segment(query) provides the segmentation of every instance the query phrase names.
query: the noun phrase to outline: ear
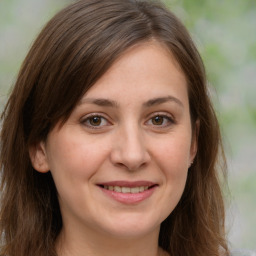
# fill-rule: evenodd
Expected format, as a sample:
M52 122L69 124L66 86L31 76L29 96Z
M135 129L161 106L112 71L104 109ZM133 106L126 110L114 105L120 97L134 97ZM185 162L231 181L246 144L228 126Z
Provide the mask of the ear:
M49 167L46 153L46 149L45 142L41 142L37 144L30 147L29 150L30 159L32 164L33 168L39 172L44 173L48 172L49 171Z
M197 153L198 145L198 139L200 127L200 120L197 120L193 129L192 137L191 141L190 154L190 165L192 164L195 157Z

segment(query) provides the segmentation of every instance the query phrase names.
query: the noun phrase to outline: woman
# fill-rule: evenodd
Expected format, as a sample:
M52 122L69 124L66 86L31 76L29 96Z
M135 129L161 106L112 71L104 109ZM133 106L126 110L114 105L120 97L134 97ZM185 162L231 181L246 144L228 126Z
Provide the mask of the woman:
M219 126L207 93L205 73L202 61L187 31L177 18L161 5L146 1L122 0L81 0L67 7L50 20L35 41L22 66L16 83L2 115L1 150L2 191L1 208L1 230L2 240L1 255L15 256L50 255L66 256L95 255L145 255L149 256L164 255L202 255L229 255L224 226L224 207L219 178L220 165L224 163Z

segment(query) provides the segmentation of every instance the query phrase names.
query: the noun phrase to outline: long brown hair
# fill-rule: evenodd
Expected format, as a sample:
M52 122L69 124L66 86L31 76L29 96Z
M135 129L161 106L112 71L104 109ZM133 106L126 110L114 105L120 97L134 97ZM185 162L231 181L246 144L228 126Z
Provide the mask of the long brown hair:
M2 115L1 148L0 162L1 166L1 211L0 222L1 244L0 254L11 256L31 256L56 255L54 245L62 227L62 220L55 186L50 172L42 174L33 169L29 156L28 148L45 139L57 122L61 120L65 122L82 96L109 68L114 61L126 50L135 44L153 39L165 44L176 58L187 79L192 127L198 119L200 123L200 131L198 135L198 152L193 164L190 168L184 193L177 207L161 225L158 244L172 255L189 256L206 256L220 255L220 251L225 255L229 254L225 236L224 218L225 216L223 198L220 187L218 158L224 160L218 123L208 95L204 67L199 54L184 26L173 14L161 5L150 1L120 0L80 0L64 9L49 21L37 38L22 65L15 85Z

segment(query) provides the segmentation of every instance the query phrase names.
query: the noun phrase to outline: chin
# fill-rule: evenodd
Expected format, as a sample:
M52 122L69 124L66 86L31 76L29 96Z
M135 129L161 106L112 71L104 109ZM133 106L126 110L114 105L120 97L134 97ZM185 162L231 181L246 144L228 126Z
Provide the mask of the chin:
M155 232L158 233L160 229L160 227L161 221L157 220L153 220L145 217L146 216L137 216L137 218L134 218L134 216L126 216L119 219L117 218L116 217L114 223L109 223L108 227L105 226L105 232L120 239L133 239L143 237L147 235Z

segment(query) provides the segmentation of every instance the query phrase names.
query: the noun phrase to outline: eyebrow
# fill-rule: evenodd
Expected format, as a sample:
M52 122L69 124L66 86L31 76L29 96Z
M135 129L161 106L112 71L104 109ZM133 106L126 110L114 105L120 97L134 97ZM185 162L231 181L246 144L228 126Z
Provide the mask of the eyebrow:
M79 104L89 103L90 104L94 104L99 106L108 107L113 107L117 108L118 107L118 103L116 101L102 98L85 98L81 100Z
M165 97L160 97L149 100L142 105L145 107L149 107L162 104L168 102L173 102L178 104L179 106L184 107L183 103L177 98L173 96L167 96Z
M151 99L143 103L143 107L150 107L162 104L168 102L173 102L177 104L181 107L184 107L183 103L177 98L173 96L167 96L165 97L159 97ZM118 108L119 104L116 101L108 99L102 98L85 98L80 101L79 105L82 104L86 103L93 104L104 107L109 107Z

